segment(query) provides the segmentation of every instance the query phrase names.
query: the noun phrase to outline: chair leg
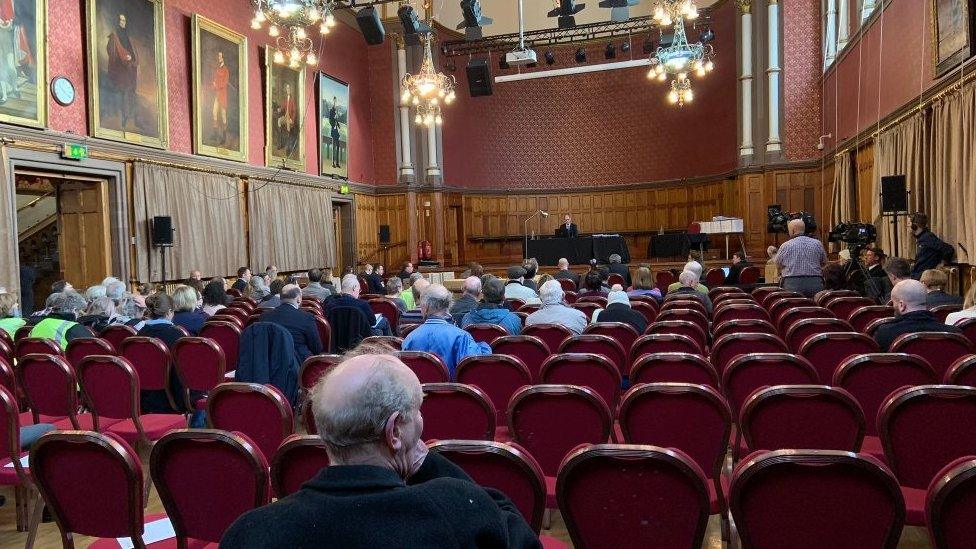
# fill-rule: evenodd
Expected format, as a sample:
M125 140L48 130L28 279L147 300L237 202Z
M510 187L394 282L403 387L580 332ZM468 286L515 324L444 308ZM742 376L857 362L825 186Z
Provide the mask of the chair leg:
M551 529L552 517L552 511L549 509L545 509L544 513L543 520L542 528L546 530Z
M16 528L19 533L27 529L26 517L27 518L25 498L24 489L23 485L16 485L14 488L14 500L16 523Z
M45 503L39 491L34 490L34 507L29 516L30 524L27 541L24 549L32 549L36 540L37 533L39 525L42 519L43 511Z
M149 498L150 494L153 484L151 476L147 474L145 478L144 496L143 507L144 508L148 507Z

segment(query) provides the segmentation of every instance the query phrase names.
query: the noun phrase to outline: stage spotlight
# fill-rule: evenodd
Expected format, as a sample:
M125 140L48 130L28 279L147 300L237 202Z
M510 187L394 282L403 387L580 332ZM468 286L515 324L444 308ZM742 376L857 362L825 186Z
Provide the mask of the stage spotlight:
M627 53L631 50L631 45L629 41L625 42L623 42L620 47L621 52L623 53Z
M699 41L702 43L707 43L713 41L715 38L715 34L711 27L705 27L702 31L699 36Z
M577 63L582 63L586 62L586 50L581 47L576 51L575 55L575 59Z
M482 27L493 24L493 19L483 16L480 0L461 0L460 4L464 19L456 28L465 30L465 35L467 40L476 40L483 37L482 31Z
M612 59L616 58L616 46L611 42L606 45L605 51L605 59Z
M552 66L555 62L555 56L554 54L551 50L546 52L544 57L545 57L546 64Z
M400 6L397 12L405 34L413 43L420 43L416 35L422 33L427 33L431 30L428 24L420 22L419 17L415 10L408 4Z
M547 13L549 17L558 17L558 27L562 29L574 28L576 24L574 15L585 9L585 4L576 4L575 0L559 0L559 6Z
M507 58L503 55L499 57L499 68L503 70L511 68L510 67L510 66L506 59Z
M646 39L643 44L642 51L644 54L649 55L656 51L656 45L652 39Z

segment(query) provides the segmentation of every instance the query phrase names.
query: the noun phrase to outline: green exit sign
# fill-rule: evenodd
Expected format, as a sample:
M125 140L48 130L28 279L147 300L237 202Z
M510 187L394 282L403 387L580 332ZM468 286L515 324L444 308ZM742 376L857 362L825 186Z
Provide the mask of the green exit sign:
M349 185L347 184L344 184L340 185L340 194L349 194Z
M83 160L89 158L89 149L87 145L65 143L63 146L62 153L63 158L75 160Z

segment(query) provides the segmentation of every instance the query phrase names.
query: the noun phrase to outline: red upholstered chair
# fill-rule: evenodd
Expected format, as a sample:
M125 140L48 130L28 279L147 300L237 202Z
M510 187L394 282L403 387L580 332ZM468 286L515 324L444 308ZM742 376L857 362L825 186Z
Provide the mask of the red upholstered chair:
M906 523L915 526L925 526L924 517L926 491L931 481L940 470L955 459L976 454L976 388L970 387L938 385L924 385L903 388L891 394L879 411L878 428L887 463L899 481L907 508Z
M711 387L684 383L653 383L633 386L624 396L620 406L618 416L621 442L628 444L652 445L680 449L700 467L708 481L708 490L710 514L719 513L726 509L727 486L721 472L728 449L732 423L731 411L724 397Z
M374 314L379 314L385 317L391 326L399 325L400 311L396 304L390 299L383 297L375 299L369 299L368 303L371 309Z
M819 319L823 318L834 319L834 314L825 308L813 306L801 306L780 311L778 318L776 322L781 334L785 334L796 322L806 319Z
M878 344L871 338L858 332L830 332L813 335L807 338L799 348L798 354L810 361L817 371L820 378L826 382L832 379L837 367L849 357L857 355L879 352Z
M747 292L736 286L719 286L709 289L708 296L714 302L720 296L724 296L751 299L751 296Z
M137 331L132 326L117 324L108 326L100 332L99 337L109 342L113 347L117 354L121 348L121 344L124 339L137 335Z
M237 319L242 324L247 321L251 315L252 309L241 306L235 307L233 303L231 305L224 309L219 310L212 318L223 318L226 316L231 316Z
M941 380L954 362L967 355L974 353L974 346L964 335L953 333L927 332L917 332L899 336L891 345L890 352L901 352L920 356L928 361L938 376Z
M770 317L766 310L755 303L744 304L731 303L716 308L713 315L713 322L716 324L731 320L736 320L753 319L770 321Z
M945 374L942 382L946 384L953 385L976 386L976 355L968 355L957 359Z
M5 330L0 330L0 341L9 345L7 346L13 347L14 343L14 338Z
M864 413L855 398L848 392L840 388L821 385L781 385L758 389L748 397L742 407L738 425L748 451L798 448L824 450L844 450L854 452L860 451L865 429Z
M814 298L817 306L826 307L826 303L835 298L840 297L863 297L859 293L853 290L824 290L817 293Z
M955 324L970 341L972 343L976 346L976 318L969 318Z
M875 332L880 326L894 321L896 319L893 317L888 317L884 318L880 318L872 320L867 326L863 332L867 335L873 337Z
M15 356L20 359L29 354L46 354L59 356L63 356L64 352L57 343L52 340L44 338L27 337L17 340L15 346Z
M32 331L34 326L30 325L25 325L15 330L14 341L15 344L22 339L29 337Z
M712 268L705 273L704 282L705 286L709 288L716 288L725 282L725 272L720 268Z
M573 280L567 279L558 279L559 284L564 292L576 292L578 289L576 284Z
M743 286L752 285L758 283L761 273L758 267L754 266L747 266L740 271L739 276L739 284Z
M190 391L194 391L207 393L217 385L223 382L226 370L226 360L223 350L214 340L204 337L183 337L178 340L172 352L174 366L184 387L183 401L191 402ZM205 406L205 402L196 402L194 410L202 410Z
M931 542L936 549L950 549L976 546L976 524L972 519L976 510L976 456L966 456L953 461L947 465L934 477L927 490L926 503L926 522Z
M764 352L739 355L729 363L722 375L722 383L723 393L731 408L734 417L739 417L742 406L750 395L757 389L768 386L779 385L810 385L819 383L819 378L810 363L801 357L787 353L777 353Z
M144 474L138 455L128 444L115 436L88 431L49 432L36 441L30 453L31 474L59 529L63 547L73 547L73 535L109 538L102 547L119 546L114 538L133 538L141 548L145 524L166 519L166 515L143 516ZM35 509L39 517L41 510L39 504ZM96 542L92 547L101 545Z
M129 361L121 357L102 355L92 355L82 360L77 372L85 402L91 411L92 419L92 430L114 433L133 446L141 442L148 445L158 440L167 433L187 426L186 417L180 414L140 414L140 387L139 378L134 368Z
M702 302L695 299L682 298L666 299L659 312L659 316L664 313L674 310L680 310L689 309L697 312L704 316L706 319L710 316L707 312L707 310ZM668 320L666 318L662 320Z
M762 320L749 319L745 320L730 320L720 323L713 323L712 328L712 337L713 341L717 340L721 337L733 333L763 333L773 335L779 335L776 329L768 320Z
M677 281L675 275L669 271L665 270L663 271L658 271L655 275L655 284L663 296L665 295L669 286Z
M425 396L421 406L421 411L424 418L423 440L457 439L468 440L493 440L496 432L496 411L488 395L476 386L459 383L427 383L421 385Z
M791 298L803 298L804 296L797 292L790 291L779 289L777 289L766 294L761 297L757 297L760 303L768 312L776 302L782 299Z
M516 312L520 312L530 314L537 311L541 308L541 304L525 304Z
M0 340L0 357L8 362L13 362L15 358L14 346L6 340Z
M401 350L403 341L401 338L394 336L371 336L364 338L361 344L372 345L384 345L396 350Z
M686 320L664 320L650 323L644 333L647 335L656 334L672 334L685 335L694 341L698 346L702 350L706 349L708 340L706 332L697 323Z
M656 547L700 547L704 537L709 511L706 482L700 469L682 451L651 446L624 446L599 444L578 449L568 456L560 468L557 487L559 507L575 547L613 547L617 548Z
M284 439L294 431L293 409L275 386L250 383L231 382L219 385L211 391L207 404L207 427L229 431L235 431L245 434L252 440L263 457L271 456Z
M617 366L612 363L607 357L595 353L573 352L566 352L549 357L542 367L541 376L541 384L567 384L588 387L601 396L611 409L615 409L620 393L622 376Z
M24 402L33 414L33 423L52 423L59 429L93 430L93 419L91 413L80 413L77 386L77 377L73 368L60 356L41 354L30 354L19 360L16 371L17 383L24 393ZM109 426L112 421L106 420L99 425L104 429Z
M550 351L544 342L538 337L523 335L513 335L499 338L493 341L492 345L493 353L513 356L520 359L529 370L532 377L533 383L537 383L540 378L542 364L550 355Z
M782 315L787 311L799 308L811 307L815 307L815 303L812 299L803 297L789 297L791 298L776 299L768 309L771 321L778 326ZM834 316L830 312L827 316Z
M233 522L244 513L270 503L270 491L268 462L255 443L244 434L207 429L173 431L155 444L150 457L150 472L181 547L189 541L217 543Z
M682 308L678 309L662 310L656 318L656 322L675 320L682 320L692 322L696 324L706 333L708 332L708 318L698 310Z
M464 328L467 332L471 334L475 341L491 344L495 339L509 335L508 331L503 326L492 324L471 324Z
M399 338L404 339L415 329L421 325L420 323L411 323L409 324L402 324L397 327L396 331Z
M700 346L688 336L676 334L652 334L640 337L634 344L630 353L631 364L633 365L638 359L644 355L653 353L674 352L705 356Z
M414 372L421 383L437 383L450 382L451 380L449 371L441 359L436 354L419 351L398 351L393 354L398 358Z
M199 331L200 337L207 338L213 340L223 351L225 359L225 371L232 371L236 369L239 351L241 331L241 327L231 322L227 322L211 320L204 324L203 328Z
M36 492L29 467L22 464L20 460L28 454L21 451L20 430L21 426L19 406L14 392L5 386L0 386L0 486L14 487L16 503L15 511L17 531L29 530L27 524L30 520L30 533L26 547L32 547L40 517L28 517L28 511L33 508L34 504L41 503L40 497Z
M947 304L933 307L929 310L940 323L945 323L947 316L951 313L961 311L963 306L956 304Z
M309 392L319 380L324 375L332 368L342 362L343 358L341 355L331 354L310 355L301 366L299 373L299 382L302 389Z
M631 297L631 308L643 316L648 324L653 323L656 319L658 310L656 306L644 301L636 301Z
M576 303L593 303L599 305L600 308L605 308L608 302L606 297L601 296L597 295L583 295L578 297Z
M578 301L569 306L584 313L588 321L592 318L595 311L603 309L604 307L597 303L591 302L584 302Z
M68 361L76 370L85 357L93 355L116 355L115 349L108 341L98 338L77 338L69 342L65 351L65 356Z
M621 377L626 376L629 372L630 363L628 354L629 348L625 350L619 342L608 336L596 334L584 334L574 336L563 342L557 353L592 353L600 355L609 360L617 369Z
M632 305L637 302L645 303L652 306L655 310L659 310L659 304L658 300L654 297L650 295L634 295L628 297Z
M778 336L760 333L733 333L724 336L714 342L710 359L720 377L731 361L739 355L751 353L785 353L789 351L786 345Z
M584 330L583 335L591 334L600 335L609 337L619 344L622 349L628 353L633 344L640 335L631 325L620 322L597 322L588 325Z
M612 273L608 275L607 285L611 287L616 284L621 285L626 291L626 284L624 279L622 275L616 273Z
M164 391L173 410L181 409L176 404L169 384L172 361L170 351L162 341L156 338L149 337L133 336L123 341L119 354L130 362L134 366L139 377L141 389L149 391Z
M691 354L670 352L647 354L642 356L635 361L632 366L629 379L631 384L673 382L690 383L709 386L718 390L719 380L717 373L708 361L702 356Z
M472 385L481 389L489 398L493 404L496 414L498 425L505 425L507 407L512 395L522 387L532 384L531 374L526 366L517 358L511 356L493 354L481 356L470 356L464 359L457 365L456 374L457 382Z
M765 298L768 294L782 290L779 286L775 285L763 285L765 286L760 286L753 289L750 294L755 300L761 304L763 304Z
M894 316L894 311L893 307L885 305L870 305L861 307L851 313L849 320L855 331L865 333L868 325L873 321L879 318L890 318Z
M575 303L578 298L578 293L575 291L564 291L564 300L567 304L571 304Z
M865 415L865 437L860 451L883 459L884 454L878 434L877 421L878 413L883 404L891 393L903 387L938 383L935 372L925 360L917 356L900 353L871 353L851 357L841 363L834 372L832 384L846 390L857 399Z
M792 323L788 328L783 331L785 340L792 351L798 352L807 339L815 335L825 333L846 333L854 331L851 326L847 321L834 318L802 318Z
M845 296L834 298L826 302L825 307L833 312L837 318L847 320L853 312L863 307L875 305L875 301L871 299L863 297L855 297Z
M270 476L271 484L275 497L280 499L298 491L303 483L315 477L319 472L330 464L325 445L321 437L314 435L293 434L284 440L275 453L270 463Z
M226 293L236 298L241 298L242 296L240 291L234 288L226 289Z
M174 324L174 328L181 332L183 337L186 337L191 335L189 331L184 327L179 325Z
M512 311L516 311L520 308L526 304L524 300L513 298L507 298L503 301L509 305Z
M520 335L529 336L534 336L538 338L546 345L550 352L554 352L559 349L563 341L573 336L573 332L564 326L553 324L534 324L536 325L524 326Z
M331 336L331 327L327 319L321 316L315 316L314 319L320 340L322 344L322 348L327 350L331 348L332 337Z
M864 548L868 547L893 549L897 546L903 527L905 508L895 480L888 469L878 460L870 456L834 450L779 450L774 452L754 453L741 462L734 472L731 487L730 510L743 547L812 549L823 547Z
M537 460L546 476L547 494L547 508L555 508L555 476L564 457L580 444L597 444L606 442L611 435L612 414L604 400L589 388L570 385L535 385L521 388L513 395L508 407L508 418L509 432L515 442L521 445Z
M305 306L304 305L300 307L300 310L308 312L316 316L324 316L323 310L319 307Z

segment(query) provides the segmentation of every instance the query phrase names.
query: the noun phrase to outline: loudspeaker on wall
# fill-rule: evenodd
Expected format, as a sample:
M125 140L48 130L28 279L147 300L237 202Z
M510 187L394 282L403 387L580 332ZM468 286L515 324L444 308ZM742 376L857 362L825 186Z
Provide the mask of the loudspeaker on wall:
M492 95L492 85L490 69L486 59L473 59L466 65L466 73L469 86L470 95L473 97L482 96L488 96Z
M152 246L173 246L173 236L174 231L172 225L172 218L169 216L156 216L152 218L151 227Z

